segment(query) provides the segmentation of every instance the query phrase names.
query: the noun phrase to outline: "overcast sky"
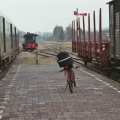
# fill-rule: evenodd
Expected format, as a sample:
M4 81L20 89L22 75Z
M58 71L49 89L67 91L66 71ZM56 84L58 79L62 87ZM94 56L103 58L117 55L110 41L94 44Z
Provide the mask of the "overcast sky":
M99 12L99 8L103 8L102 9L103 18L102 16L103 23L102 24L104 28L109 26L109 12L108 5L105 4L111 0L0 0L0 11L1 11L21 30L27 32L38 32L36 31L45 32L53 32L53 30L56 25L63 26L63 28L67 27L70 23L71 25L72 20L75 20L76 17L73 15L73 11L75 11L77 7L80 14L85 12L91 14L91 28L93 28L92 23L93 25L92 17L93 19L93 12L95 9L96 13L96 20L97 28L98 30L98 26L99 18L98 20ZM85 18L86 22L86 28L87 26L87 17Z

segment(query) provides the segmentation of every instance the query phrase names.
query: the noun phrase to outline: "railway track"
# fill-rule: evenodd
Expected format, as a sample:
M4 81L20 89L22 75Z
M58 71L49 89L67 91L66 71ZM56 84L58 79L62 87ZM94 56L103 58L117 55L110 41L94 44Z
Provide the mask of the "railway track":
M56 44L52 44L49 46L46 44L44 44L44 49L40 50L38 48L38 55L41 56L49 58L54 56L55 57L57 55L59 51L59 47L60 47L65 50L62 50L68 52L73 59L75 63L77 63L79 65L84 66L84 62L79 58L78 59L77 54L70 52L67 50L66 51L62 45L62 48L59 44L59 46ZM92 70L101 74L105 76L114 80L115 81L116 81L120 83L120 76L116 78L113 74L110 76L108 76L107 72L106 74L105 71L106 70L100 69L98 68L100 67L94 67L94 65L88 64L88 66L86 66L86 68ZM4 77L10 68L13 64L15 60L12 62L11 62L9 66L6 67L8 68L4 69L6 70L0 71L0 80ZM22 50L23 49L20 49L20 53ZM102 71L103 71L104 71L103 73Z
M89 63L87 67L86 65L86 68L94 71L107 77L111 79L120 83L120 76L116 78L115 74L114 76L115 73L114 73L110 76L109 77L107 71L106 73L104 69L100 69L100 67L95 67L95 66L92 62L90 65ZM75 63L78 63L76 64L84 66L84 62L79 58L77 56L75 53L72 53L68 51L65 52L68 52L73 59ZM56 51L56 53L51 52L49 51L50 52L46 51L41 51L41 54L40 55L48 57L55 56L57 55L58 51ZM44 54L43 55L43 53L44 53Z
M48 45L44 43L41 43L44 45L44 49L38 49L38 56L41 56L54 59L56 60L57 58L56 57L60 50L59 48L63 49L61 50L64 51L68 52L73 59L75 63L76 63L81 66L84 66L84 64L83 60L77 57L77 54L73 53L68 50L64 49L64 48L61 43L58 47L58 43L54 44L52 44L52 43ZM88 62L88 66L85 66L86 68L94 71L107 77L114 80L115 81L119 82L120 84L120 75L117 75L117 78L116 75L113 75L117 73L113 72L114 73L110 76L108 76L108 75L105 71L104 69L100 69L100 67L95 66L94 63L90 63L90 65Z

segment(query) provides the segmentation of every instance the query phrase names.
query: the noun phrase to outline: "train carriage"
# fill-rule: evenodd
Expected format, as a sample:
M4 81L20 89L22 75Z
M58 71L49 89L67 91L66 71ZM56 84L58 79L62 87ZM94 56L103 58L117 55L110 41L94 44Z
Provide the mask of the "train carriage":
M109 3L109 24L110 36L110 40L111 44L110 49L111 52L110 53L111 61L113 66L120 66L120 0L113 0L107 3L108 5Z
M92 36L90 33L90 14L88 14L88 35L86 38L85 26L84 15L83 18L83 32L80 31L80 19L78 16L75 22L75 19L72 23L72 48L73 52L76 52L80 58L82 58L86 66L88 62L96 62L102 66L103 67L109 67L109 64L108 64L110 60L110 42L108 38L108 40L104 40L102 36L102 24L101 26L102 19L101 21L102 15L102 11L100 8L99 17L99 37L97 38L96 32L95 11L93 13L93 24L94 22L93 26L94 30L93 28L94 34L92 39L91 35Z
M99 36L97 40L96 31L96 25L95 10L93 13L93 35L90 34L90 14L88 14L88 36L86 37L85 28L85 24L84 17L86 16L82 16L83 20L83 31L81 35L80 28L80 18L81 17L77 16L76 20L72 21L72 52L73 52L77 53L80 58L82 58L86 66L88 62L92 62L97 63L103 68L110 70L115 67L119 67L120 65L120 0L113 0L107 3L108 5L109 3L109 37L111 37L107 40L103 39L102 26L102 12L100 7L99 16ZM91 39L91 36L93 36L93 39ZM82 38L84 39L81 39Z
M0 14L0 69L4 69L17 55L19 51L19 47L16 48L16 53L15 50L15 41L19 41L19 36L19 32L16 26L6 17L2 14ZM17 46L19 46L19 42L17 42ZM17 29L17 34L16 32ZM17 36L18 36L18 37L14 37Z

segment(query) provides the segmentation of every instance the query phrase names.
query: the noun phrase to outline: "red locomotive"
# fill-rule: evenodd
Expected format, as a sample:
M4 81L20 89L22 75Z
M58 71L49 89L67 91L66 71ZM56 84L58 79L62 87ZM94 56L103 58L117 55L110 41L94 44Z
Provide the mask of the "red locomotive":
M36 42L36 36L38 36L38 35L33 33L27 32L27 34L23 35L24 39L24 43L22 44L23 48L23 49L28 50L33 50L37 48L38 44Z

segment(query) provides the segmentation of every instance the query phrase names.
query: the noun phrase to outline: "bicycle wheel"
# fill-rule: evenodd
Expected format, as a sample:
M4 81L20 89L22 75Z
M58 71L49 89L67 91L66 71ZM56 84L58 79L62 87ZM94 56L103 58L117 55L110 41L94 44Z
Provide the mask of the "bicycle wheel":
M76 83L74 79L74 83L73 81L75 87L76 87Z
M69 87L71 93L73 93L73 84L72 83L68 83Z
M73 93L73 83L71 78L71 74L70 70L66 70L66 74L67 82L69 86L70 92Z
M74 86L76 86L75 77L74 71L72 69L71 73L72 71L71 76L72 80L74 84Z

